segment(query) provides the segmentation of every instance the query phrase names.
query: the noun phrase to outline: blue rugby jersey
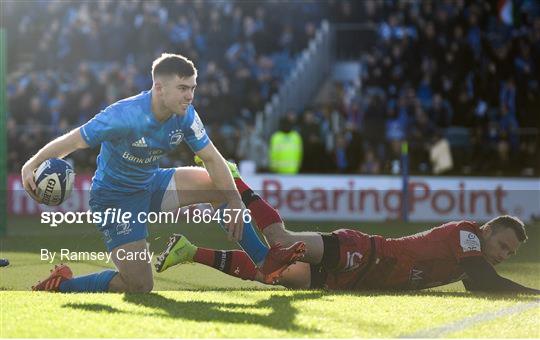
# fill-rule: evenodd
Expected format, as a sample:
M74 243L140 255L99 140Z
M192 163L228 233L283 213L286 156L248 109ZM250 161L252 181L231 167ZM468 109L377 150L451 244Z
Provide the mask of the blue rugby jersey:
M195 153L211 143L200 119L192 104L188 108L185 115L173 115L166 121L161 123L156 120L151 109L151 91L145 91L135 96L121 100L106 108L81 127L81 136L91 148L101 144L101 149L97 159L97 167L93 180L93 189L100 188L105 188L123 192L130 192L147 189L154 175L155 170L159 168L159 159L175 148L184 140Z

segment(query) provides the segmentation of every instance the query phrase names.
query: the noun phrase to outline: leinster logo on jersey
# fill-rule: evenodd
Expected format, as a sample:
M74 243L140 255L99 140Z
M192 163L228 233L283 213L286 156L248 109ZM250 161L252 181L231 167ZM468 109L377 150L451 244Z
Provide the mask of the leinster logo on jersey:
M169 133L170 141L169 140L170 145L179 145L182 141L184 137L182 130L178 129Z

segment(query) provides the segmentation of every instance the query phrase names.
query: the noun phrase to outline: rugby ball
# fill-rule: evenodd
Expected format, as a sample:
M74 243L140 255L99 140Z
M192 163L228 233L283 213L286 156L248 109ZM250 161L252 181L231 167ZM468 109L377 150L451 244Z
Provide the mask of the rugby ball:
M64 160L57 158L52 158L43 162L37 169L34 174L34 178L37 188L36 193L40 203L51 206L56 206L61 204L70 196L75 178L75 173L72 166Z

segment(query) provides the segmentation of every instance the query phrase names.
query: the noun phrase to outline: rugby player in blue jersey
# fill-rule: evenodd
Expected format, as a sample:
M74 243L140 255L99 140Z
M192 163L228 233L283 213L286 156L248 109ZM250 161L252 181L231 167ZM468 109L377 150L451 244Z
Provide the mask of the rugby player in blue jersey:
M224 159L210 140L192 103L196 86L197 71L192 61L180 55L164 54L152 64L153 89L110 105L85 124L50 142L25 163L21 171L24 189L35 199L36 186L32 172L46 159L57 157L62 158L79 149L101 145L90 193L90 205L92 212L104 213L108 209L131 213L134 218L128 223L103 223L98 225L117 270L108 270L74 278L70 268L65 265L56 266L49 277L34 286L34 290L69 292L150 292L154 286L151 264L141 256L128 258L125 254L138 254L149 253L146 239L148 235L147 224L136 218L140 212L168 211L196 203L226 204L228 209L243 209L242 201ZM277 247L268 250L260 241L251 224L246 224L239 218L230 222L226 227L230 239L240 242L255 263L259 263L270 281L296 259L299 244L286 249ZM195 154L204 160L207 170L194 167L159 169L159 159L179 145L182 141L186 142Z

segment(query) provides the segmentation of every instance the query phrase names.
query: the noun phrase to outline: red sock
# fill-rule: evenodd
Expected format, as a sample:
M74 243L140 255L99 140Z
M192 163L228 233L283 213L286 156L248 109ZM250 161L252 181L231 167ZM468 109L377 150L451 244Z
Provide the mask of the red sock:
M255 221L258 227L261 231L271 224L283 222L277 210L256 194L253 191L242 179L236 177L235 183L245 205L251 212L251 214Z
M214 263L215 255L215 250L199 247L198 247L194 257L194 261L198 263L213 267Z
M203 248L198 248L194 257L194 261L214 268L232 276L238 277L245 280L254 280L257 269L255 265L244 251L238 250L215 250Z
M250 187L240 178L235 178L234 181L236 185L238 192L242 195L246 190L250 190Z

